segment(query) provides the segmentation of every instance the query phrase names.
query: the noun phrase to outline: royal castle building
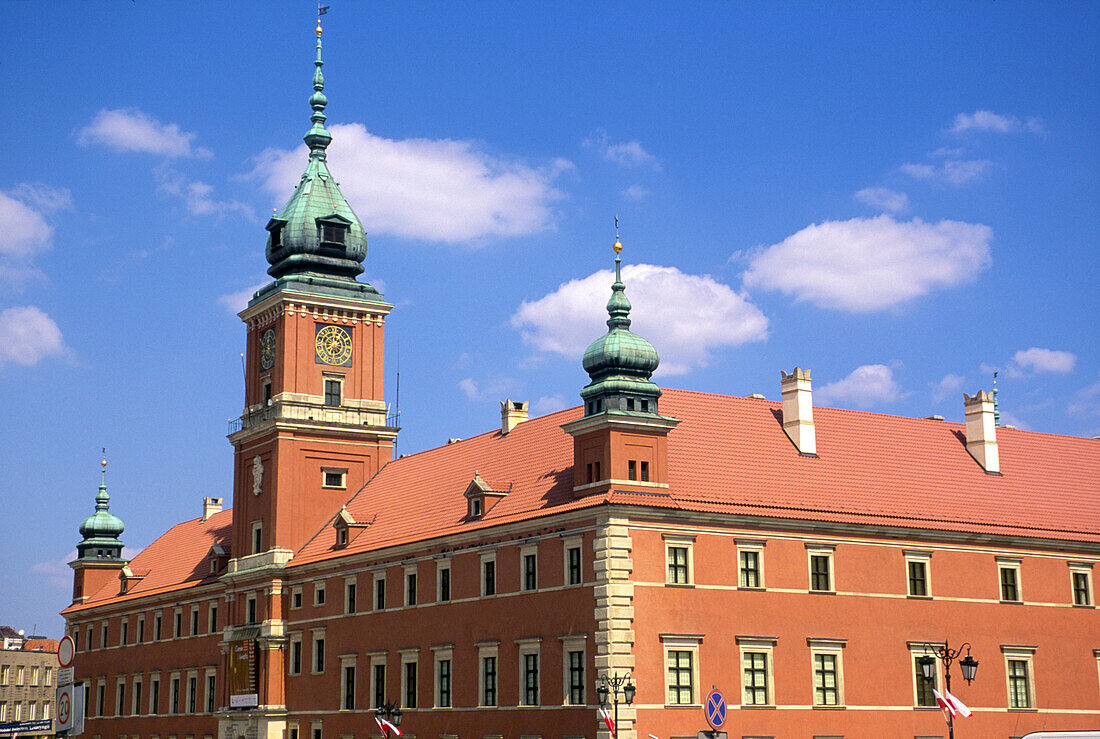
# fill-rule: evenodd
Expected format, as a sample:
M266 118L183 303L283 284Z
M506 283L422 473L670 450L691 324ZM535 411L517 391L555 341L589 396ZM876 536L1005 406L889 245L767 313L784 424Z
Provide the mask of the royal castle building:
M475 437L393 460L396 424L383 403L384 334L391 303L359 278L367 249L364 229L328 168L320 31L318 26L308 161L298 186L266 226L270 281L241 313L247 350L245 409L227 436L235 451L231 510L215 496L129 561L122 558L123 523L111 513L105 473L91 515L80 527L72 603L63 613L76 646L75 675L86 688L86 735L98 739L340 739L381 735L374 710L399 705L405 736L436 739L564 739L611 736L598 710L604 678L629 679L607 699L622 739L692 737L707 726L702 705L713 687L725 695L729 737L945 737L949 733L933 692L947 687L974 712L957 720L961 736L1015 738L1035 730L1100 728L1100 630L1094 581L1100 556L1100 465L1096 440L999 428L989 393L964 397L965 424L813 406L810 370L782 372L776 400L659 388L650 378L660 361L653 345L631 331L630 306L617 252L606 326L580 359L590 381L578 383L581 405L532 419L524 402L502 401L500 426ZM925 678L921 660L946 648L979 662L972 684L938 658Z

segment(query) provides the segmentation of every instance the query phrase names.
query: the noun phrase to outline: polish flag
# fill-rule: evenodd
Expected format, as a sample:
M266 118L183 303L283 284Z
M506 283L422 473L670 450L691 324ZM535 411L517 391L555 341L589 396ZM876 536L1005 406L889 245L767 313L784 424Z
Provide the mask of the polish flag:
M375 716L377 724L381 730L390 734L390 735L401 736L402 734L401 730L391 722L381 717Z
M613 739L617 739L615 723L606 709L600 706L599 710L602 717L613 738Z
M933 693L941 709L952 716L961 715L968 718L972 713L970 709L956 697L947 691L942 695L937 691L933 689Z

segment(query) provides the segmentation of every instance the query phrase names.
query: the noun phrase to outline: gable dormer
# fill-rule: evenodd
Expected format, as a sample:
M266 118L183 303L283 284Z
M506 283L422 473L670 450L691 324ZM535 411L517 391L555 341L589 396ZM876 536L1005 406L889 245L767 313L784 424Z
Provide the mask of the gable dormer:
M209 564L209 572L212 576L222 571L226 566L230 557L230 553L227 547L220 544L214 544L209 551L207 555L207 559Z
M119 573L120 587L120 595L126 594L138 583L146 576L147 572L136 572L132 570L128 563L121 568Z
M345 257L347 248L349 231L352 224L351 220L334 211L330 214L316 218L318 240L320 247L320 254L326 256Z
M464 496L467 500L467 518L471 520L479 519L495 506L497 502L507 495L508 491L495 490L481 477L479 472L475 471L475 474L465 491Z
M338 549L344 548L353 541L362 530L370 526L373 521L367 522L357 522L351 514L347 511L346 506L342 506L340 510L333 520L332 527L335 529L336 535L334 547Z

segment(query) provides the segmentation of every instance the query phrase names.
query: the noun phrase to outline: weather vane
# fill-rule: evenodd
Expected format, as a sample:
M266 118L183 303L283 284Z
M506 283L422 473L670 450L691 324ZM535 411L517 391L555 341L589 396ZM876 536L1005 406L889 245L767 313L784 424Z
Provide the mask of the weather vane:
M615 242L613 245L613 249L617 255L621 252L623 247L620 239L619 232L619 227L618 216L616 215L614 219L615 224L616 236Z

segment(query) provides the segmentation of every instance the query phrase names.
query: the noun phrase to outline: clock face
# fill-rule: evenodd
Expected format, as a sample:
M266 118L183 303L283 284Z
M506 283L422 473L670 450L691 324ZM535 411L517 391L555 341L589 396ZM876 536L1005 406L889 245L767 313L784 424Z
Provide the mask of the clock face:
M261 335L260 342L260 363L261 369L266 370L271 369L275 362L275 357L276 335L274 328L270 328Z
M331 325L317 327L315 343L315 363L338 366L350 366L352 355L352 341L350 331L344 327Z

